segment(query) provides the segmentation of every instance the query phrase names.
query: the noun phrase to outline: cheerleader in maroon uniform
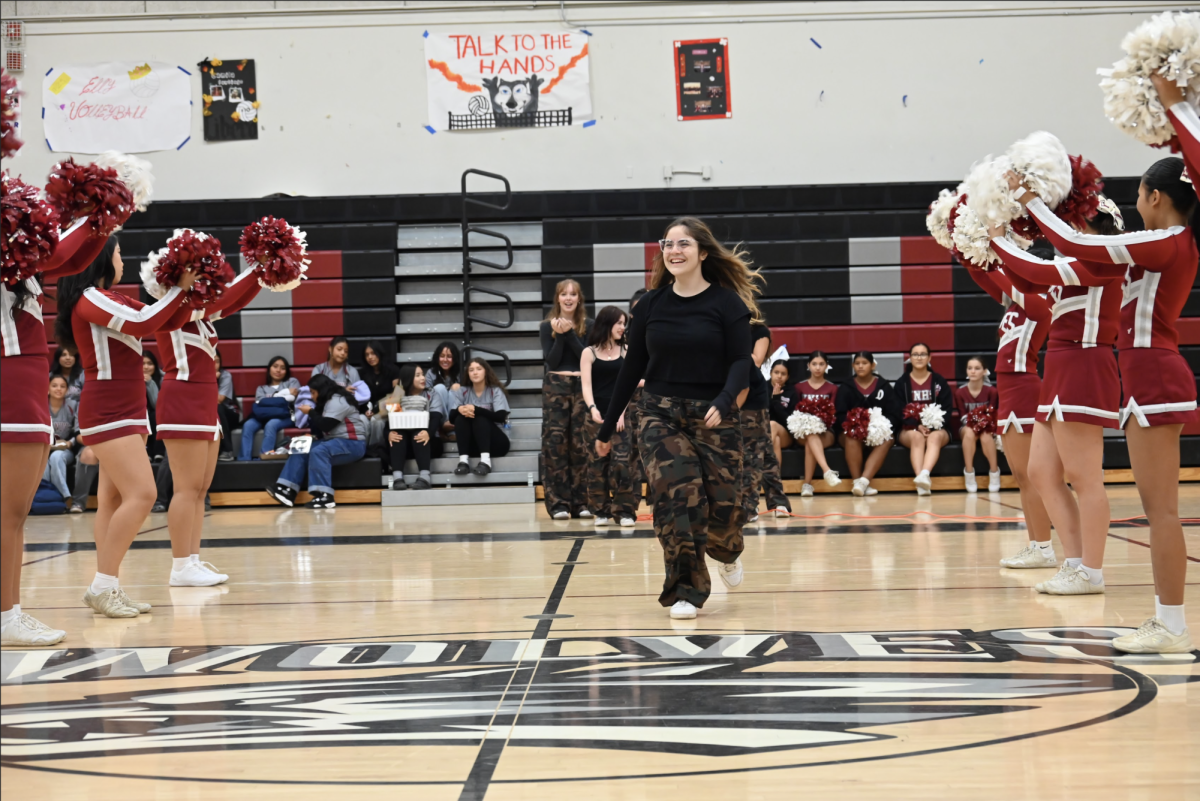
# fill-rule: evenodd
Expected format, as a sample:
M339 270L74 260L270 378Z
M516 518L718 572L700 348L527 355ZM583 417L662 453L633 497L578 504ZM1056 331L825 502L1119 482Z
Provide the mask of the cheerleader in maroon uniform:
M1052 320L1029 463L1031 478L1039 489L1066 552L1066 560L1054 578L1036 585L1037 591L1062 596L1105 592L1102 565L1111 512L1103 480L1103 430L1119 426L1120 385L1112 349L1116 343L1122 293L1120 275L1104 275L1105 267L1062 257L1048 262L1035 257L1002 238L1002 230L993 228L992 248L1000 257L1014 286L1027 296L1046 292L1052 301ZM1089 234L1115 245L1121 225L1118 217L1102 209L1086 224ZM1069 228L1028 191L1021 197L1047 237L1051 226Z
M53 441L53 431L45 398L48 390L46 333L42 316L42 282L75 273L85 268L104 244L104 239L93 236L86 218L61 233L58 244L38 276L10 286L0 281L0 385L3 389L3 402L0 406L0 562L0 616L0 645L49 645L63 640L67 632L50 628L21 610L19 592L23 547L23 529Z
M1001 477L997 459L997 452L994 438L988 432L979 436L967 422L968 416L977 408L990 408L994 417L999 405L999 396L995 387L983 383L988 373L981 357L971 357L967 363L966 369L968 381L954 391L954 405L960 421L958 437L962 443L962 450L964 462L964 475L966 490L971 493L977 492L978 487L974 467L974 460L977 446L981 448L989 465L988 492L998 492L1001 488Z
M98 572L84 596L84 603L105 617L134 617L151 609L148 604L133 602L119 586L119 567L138 529L150 511L156 495L154 479L145 452L145 438L149 433L140 339L164 328L180 327L192 313L184 304L185 292L193 286L194 272L183 273L178 286L169 290L161 301L148 306L110 289L124 273L116 238L110 238L99 256L81 274L59 281L56 335L61 345L77 348L86 375L78 412L81 436L101 462L95 530Z
M1051 521L1038 487L1030 478L1029 461L1035 421L1042 385L1037 369L1038 354L1048 335L1051 321L1051 310L1047 299L1036 293L1027 294L1015 288L1007 275L1000 268L984 272L966 261L969 274L993 299L1005 306L1005 313L1000 322L996 367L998 400L997 426L1003 441L1006 458L1019 487L1026 526L1031 538L1028 545L1015 555L999 560L1003 567L1018 569L1055 567L1057 563L1051 539Z
M801 493L802 497L812 497L815 489L812 483L817 465L821 467L826 485L831 488L838 486L841 482L840 475L829 467L824 450L834 444L834 432L830 429L821 434L809 434L803 441L805 452L805 473ZM818 350L810 354L808 364L809 378L795 385L794 391L798 394L795 400L796 405L806 400L815 401L827 399L830 404L836 405L838 389L837 385L825 379L829 367L828 356L823 352Z
M238 312L254 299L261 287L256 270L243 271L213 304L191 314L188 322L176 330L160 330L154 335L163 363L164 374L156 410L157 438L166 442L174 489L168 512L168 526L172 545L173 563L169 582L171 586L211 586L225 582L229 578L199 558L204 512L203 501L215 473L222 427L219 422L215 363L218 338L213 322Z

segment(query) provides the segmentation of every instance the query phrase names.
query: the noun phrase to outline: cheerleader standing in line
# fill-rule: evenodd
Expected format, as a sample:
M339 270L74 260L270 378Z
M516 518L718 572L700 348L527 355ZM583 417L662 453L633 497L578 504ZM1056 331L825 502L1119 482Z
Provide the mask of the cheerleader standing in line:
M591 441L603 421L603 411L610 405L616 381L625 360L625 336L627 315L616 306L606 306L598 312L589 339L589 346L581 355L581 391L590 415L584 430ZM634 434L627 421L627 413L618 418L609 456L600 457L593 448L588 448L587 506L595 515L595 526L605 526L614 520L627 527L636 525L635 508L629 469L630 461L629 443Z
M1029 460L1030 477L1039 490L1067 557L1055 577L1034 587L1039 592L1063 596L1105 592L1102 568L1111 510L1103 480L1103 429L1119 427L1120 385L1112 349L1116 343L1122 296L1121 276L1102 277L1077 259L1040 260L1004 239L1000 228L993 228L991 247L1000 257L1015 288L1029 296L1046 292L1053 301L1044 372ZM1121 225L1112 213L1101 211L1087 223L1088 231L1112 243ZM1042 209L1060 223L1043 203L1036 200L1027 205L1046 235L1048 226L1039 215ZM1035 198L1030 192L1023 202Z
M836 404L837 414L835 425L845 456L853 480L851 492L856 496L871 496L877 494L877 490L870 486L870 481L878 471L894 443L894 438L875 446L866 446L862 440L855 439L842 431L842 425L849 410L857 408L880 408L895 432L898 428L901 409L892 386L875 372L876 364L872 353L864 351L854 354L852 365L854 376L839 386ZM863 447L871 448L864 461Z
M743 444L736 411L737 397L747 388L751 349L749 320L758 314L756 299L761 278L738 251L724 247L701 220L685 217L670 223L654 260L650 292L641 299L630 331L627 356L597 438L596 452L603 456L611 450L609 442L618 421L643 374L647 377L640 405L639 443L653 501L655 531L663 548L666 575L659 603L670 608L673 619L693 619L710 595L711 587L706 558L709 554L721 564L718 573L727 587L739 586L744 576L739 557L744 548L739 487Z
M948 419L953 410L953 398L948 382L939 374L929 369L930 351L926 343L916 343L910 348L909 361L905 368L905 374L894 383L898 403L902 409L910 403L920 403L940 406ZM945 427L931 430L918 419L903 418L899 442L910 449L910 459L915 475L913 481L919 496L931 495L932 480L930 474L937 462L942 448L949 443L950 437Z
M758 520L758 493L760 485L764 489L768 509L777 517L789 514L791 509L780 478L780 462L775 456L771 441L769 411L771 400L771 383L762 375L761 366L769 353L771 345L770 330L764 323L751 320L752 350L748 392L739 414L745 448L742 477L743 506L747 524Z
M1001 478L995 441L990 434L977 435L973 428L967 424L967 417L975 408L990 407L994 416L999 407L999 394L996 388L983 383L988 371L982 359L976 356L968 359L966 367L968 381L954 391L954 403L960 424L958 436L962 443L962 451L964 462L964 475L966 491L974 494L978 489L974 467L974 459L978 445L982 450L989 466L988 492L997 492L1001 491Z
M1037 371L1038 354L1049 333L1052 312L1046 297L1033 293L1027 294L1015 288L1007 275L1000 269L984 271L964 261L973 280L1006 310L999 327L999 342L996 361L997 390L999 398L997 425L1003 441L1006 458L1019 487L1026 526L1031 538L1027 546L1013 556L1001 559L1000 565L1011 569L1049 568L1058 565L1051 538L1051 521L1040 491L1030 477L1029 464L1033 432L1042 383Z
M547 373L544 379L542 394L543 411L541 468L545 507L553 519L569 519L574 515L590 519L593 515L586 505L587 443L584 430L588 412L582 396L580 381L580 359L592 328L592 321L586 317L585 302L581 286L574 279L565 279L556 285L553 305L547 319L541 323L539 331Z
M163 377L156 408L157 438L165 443L173 481L173 493L168 509L168 528L172 546L172 567L169 579L170 586L211 586L228 581L228 576L200 558L205 497L212 482L219 453L222 430L218 414L218 392L215 363L219 338L212 323L238 312L256 297L260 288L257 270L246 270L236 277L213 304L191 313L188 322L174 330L159 330L154 337L163 362Z
M149 432L145 383L142 372L141 337L182 325L192 313L183 303L196 275L188 270L160 301L148 306L110 289L124 275L118 242L113 236L93 263L79 275L60 280L57 302L56 334L61 345L77 348L86 374L78 413L82 438L100 460L98 507L95 520L97 572L83 599L85 604L106 617L126 618L149 612L151 605L132 601L119 585L119 566L156 498L154 477L145 454L145 440ZM215 405L209 410L215 416Z

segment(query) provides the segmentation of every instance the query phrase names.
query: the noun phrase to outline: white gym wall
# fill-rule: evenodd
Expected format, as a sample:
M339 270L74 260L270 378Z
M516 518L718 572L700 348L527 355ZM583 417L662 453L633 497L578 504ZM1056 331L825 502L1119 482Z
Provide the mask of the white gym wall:
M473 167L504 173L518 190L664 187L663 168L711 169L712 179L676 175L671 186L738 186L954 179L979 158L1038 128L1057 133L1072 153L1084 153L1110 175L1136 175L1161 155L1122 135L1104 119L1095 70L1116 60L1122 36L1150 14L1186 3L772 2L678 3L567 2L564 10L572 25L589 29L595 127L431 135L423 126L427 121L422 31L428 29L488 32L514 27L565 30L558 2L39 2L0 2L3 17L27 22L22 134L27 146L7 166L39 183L57 157L46 146L40 125L41 76L55 64L123 59L174 61L192 72L203 57L255 58L261 103L258 141L204 143L196 78L192 140L180 151L152 153L158 199L254 197L280 191L313 196L453 192L463 169ZM728 37L734 114L731 120L676 122L672 40Z

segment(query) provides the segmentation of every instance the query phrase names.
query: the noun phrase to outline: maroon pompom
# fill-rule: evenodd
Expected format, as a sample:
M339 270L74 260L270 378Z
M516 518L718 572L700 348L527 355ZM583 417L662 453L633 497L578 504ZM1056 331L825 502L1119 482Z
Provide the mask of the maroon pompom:
M994 410L990 405L986 405L978 406L968 412L964 419L964 424L970 426L973 431L978 435L995 433L996 425Z
M862 441L866 440L870 419L870 410L867 408L859 407L848 411L845 419L842 424L842 431L850 438Z
M904 407L902 417L905 419L915 420L919 425L921 422L921 413L927 404L916 402L910 402Z
M809 398L803 399L796 405L796 411L814 416L821 420L825 425L827 429L832 429L836 416L836 411L833 399L827 396L822 396L818 398Z
M302 278L307 268L306 245L302 232L290 225L285 220L268 216L246 226L241 235L239 242L241 254L260 273L262 284L269 288L293 288Z
M213 302L223 294L227 285L237 276L223 256L219 240L212 236L182 228L169 240L166 247L151 255L153 279L165 287L176 287L183 272L190 269L196 271L196 279L188 294L188 304L193 308L200 308Z
M53 254L59 239L59 215L53 207L38 197L38 189L6 174L3 176L2 203L2 281L12 287L37 273L41 264Z
M1083 229L1089 220L1095 217L1098 211L1101 194L1104 185L1103 176L1095 165L1081 156L1069 156L1072 169L1072 189L1055 210L1056 215L1076 229Z
M135 210L132 192L122 183L116 170L92 164L80 165L69 158L52 167L45 190L47 199L58 211L61 219L66 222L87 217L97 235L108 237L125 223Z
M14 156L24 143L16 136L17 120L16 99L18 95L15 79L5 71L0 71L0 155L6 158Z
M1010 222L1010 227L1013 233L1025 239L1034 240L1045 239L1038 223L1029 214L1024 214Z

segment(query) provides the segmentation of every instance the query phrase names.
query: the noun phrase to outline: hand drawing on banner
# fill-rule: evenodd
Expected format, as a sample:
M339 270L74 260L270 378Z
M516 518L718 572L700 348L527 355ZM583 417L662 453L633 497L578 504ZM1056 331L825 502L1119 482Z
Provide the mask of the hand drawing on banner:
M204 135L206 141L254 140L258 138L258 117L259 101L257 96L255 63L254 59L226 60L211 58L198 63L201 75L201 88L203 105Z
M45 137L50 150L80 153L100 153L110 150L132 153L181 148L190 138L191 105L189 79L191 73L178 66L161 62L120 61L103 63L61 65L50 70L43 79L43 112Z
M502 128L568 126L592 118L587 34L574 31L549 33L459 34L425 33L430 127L436 130L478 130Z

